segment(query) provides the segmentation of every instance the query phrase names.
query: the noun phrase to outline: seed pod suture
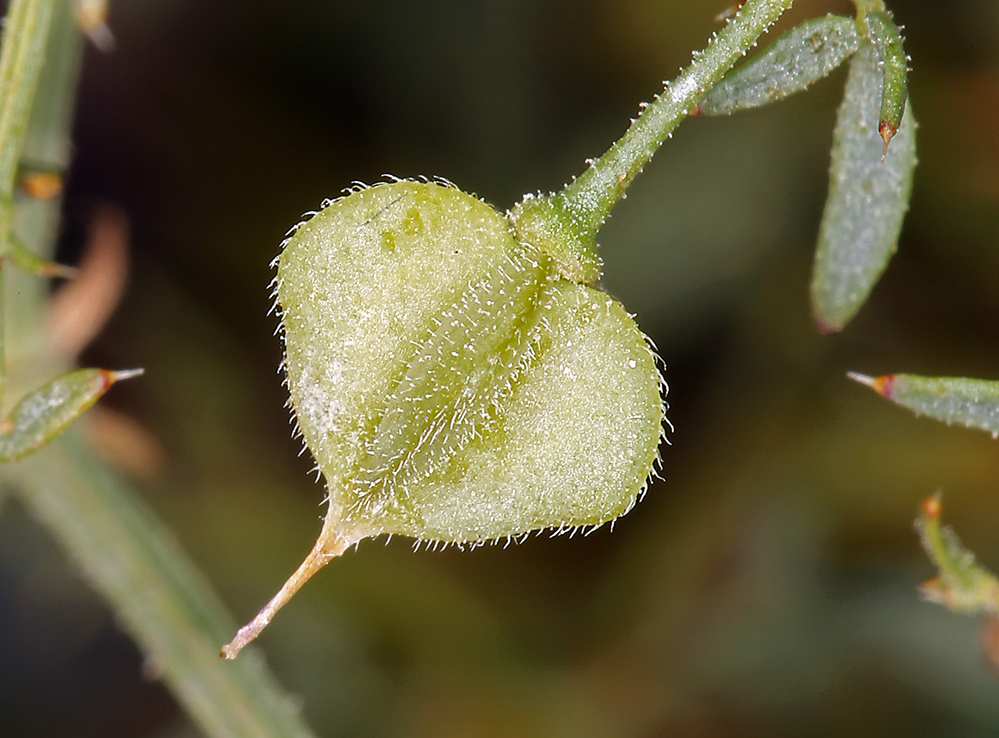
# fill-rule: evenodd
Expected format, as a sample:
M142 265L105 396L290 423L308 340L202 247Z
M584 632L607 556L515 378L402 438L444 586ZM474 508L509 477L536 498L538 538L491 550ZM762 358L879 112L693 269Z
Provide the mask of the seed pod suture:
M363 538L398 533L422 541L473 545L548 528L560 531L601 525L629 511L645 488L656 461L666 415L657 357L627 311L601 290L563 278L551 254L516 238L507 219L491 206L447 184L397 181L356 190L326 205L288 238L277 261L276 290L284 337L287 380L298 426L328 486L328 508L321 535L310 555L281 591L221 654L231 658L263 629L277 610L324 564Z

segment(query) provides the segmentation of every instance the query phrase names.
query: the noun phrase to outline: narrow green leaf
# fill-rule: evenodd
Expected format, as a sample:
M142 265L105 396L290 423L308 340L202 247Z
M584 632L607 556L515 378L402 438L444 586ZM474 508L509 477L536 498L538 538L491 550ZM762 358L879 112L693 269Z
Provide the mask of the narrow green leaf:
M863 18L868 35L876 50L883 81L878 130L883 142L882 159L886 154L889 143L898 131L905 108L907 96L907 66L908 58L905 53L900 30L888 12L870 12Z
M976 562L974 554L965 547L951 528L940 526L941 506L940 495L938 494L924 500L916 526L925 550L939 571L939 575L923 583L920 589L925 598L942 605L955 612L999 614L999 582L993 574Z
M43 385L23 398L0 423L0 462L14 461L31 453L57 436L74 420L88 408L116 382L141 374L141 370L116 372L100 369L80 369L61 376Z
M763 52L722 79L700 102L693 112L706 115L722 115L775 102L801 91L828 75L857 50L859 40L856 25L853 19L830 14L824 17L807 21L783 35Z
M999 381L949 377L931 377L907 374L891 374L874 377L850 373L851 378L869 386L884 397L915 412L951 424L959 424L971 428L984 430L999 438Z
M882 79L873 45L868 39L860 39L858 52L850 59L850 72L834 132L829 191L821 224L811 287L812 310L816 323L824 333L841 330L863 305L895 250L911 191L913 170L916 162L915 135L916 124L910 106L903 116L894 146L882 161L883 145L877 126L881 101Z

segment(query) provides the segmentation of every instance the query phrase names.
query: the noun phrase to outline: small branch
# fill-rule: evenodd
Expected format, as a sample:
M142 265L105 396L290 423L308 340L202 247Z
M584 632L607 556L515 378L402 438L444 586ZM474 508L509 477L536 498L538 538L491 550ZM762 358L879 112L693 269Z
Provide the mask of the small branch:
M995 616L999 615L999 582L993 574L976 562L974 554L964 547L952 529L941 526L941 496L938 494L924 500L916 526L927 554L939 570L939 574L922 585L920 590L926 599L942 605L955 612L968 613L985 613Z
M559 194L570 211L588 212L586 227L595 233L605 220L613 206L620 200L631 183L670 134L693 109L697 102L757 41L791 4L794 0L749 0L702 52L695 53L693 62L653 100L619 140L585 172Z
M605 221L614 205L623 197L630 184L680 122L693 110L698 100L742 57L793 2L793 0L748 0L722 31L714 36L703 52L695 52L692 63L649 104L618 141L583 173L556 195L526 199L511 211L511 219L520 237L538 245L553 255L567 278L584 282L594 282L599 273L599 261L595 252L596 233ZM563 246L571 239L572 246Z

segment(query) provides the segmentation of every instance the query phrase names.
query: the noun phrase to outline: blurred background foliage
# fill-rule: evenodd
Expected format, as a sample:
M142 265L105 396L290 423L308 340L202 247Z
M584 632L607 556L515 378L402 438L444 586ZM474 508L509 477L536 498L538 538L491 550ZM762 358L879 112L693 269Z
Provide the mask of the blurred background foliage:
M999 6L992 0L897 0L891 9L906 29L912 103L921 121L914 199L896 256L861 315L839 336L821 337L810 323L807 286L843 72L785 103L731 118L688 120L647 169L602 232L606 288L635 313L667 362L674 444L664 450L665 476L627 518L586 538L536 536L517 546L413 553L407 541L366 542L321 573L269 626L259 644L319 735L560 736L994 735L999 728L999 675L984 646L980 623L919 601L915 586L933 572L911 527L920 499L942 489L946 517L987 565L999 566L999 453L989 435L916 419L845 379L846 370L999 377ZM268 287L279 242L300 216L354 181L437 174L505 209L527 191L556 189L623 131L630 116L703 45L725 4L658 0L364 2L146 0L112 5L113 54L86 50L59 249L62 260L79 260L91 222L109 204L128 217L130 280L118 311L82 357L86 365L145 366L146 377L117 389L101 404L127 414L141 426L117 442L95 421L87 427L97 446L131 459L127 472L242 621L253 615L308 552L319 529L323 490L290 430ZM187 736L196 732L107 609L17 501L7 499L0 516L0 721L4 735ZM847 1L799 0L780 28L826 12L853 13Z

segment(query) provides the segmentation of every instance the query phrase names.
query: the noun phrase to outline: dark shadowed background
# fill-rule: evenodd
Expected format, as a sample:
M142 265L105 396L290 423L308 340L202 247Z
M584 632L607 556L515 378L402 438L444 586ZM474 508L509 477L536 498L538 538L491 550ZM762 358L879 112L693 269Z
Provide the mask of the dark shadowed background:
M626 518L585 538L534 536L521 545L414 553L406 540L364 542L309 583L259 640L269 662L319 734L353 736L770 736L995 735L999 729L999 673L982 652L981 623L920 601L916 586L933 573L911 526L921 498L942 489L945 517L986 564L999 568L999 445L987 435L915 418L845 379L846 370L999 377L999 5L993 0L897 0L891 5L906 30L912 104L921 124L914 196L897 254L866 307L841 335L820 337L809 321L808 283L843 72L783 104L730 118L687 120L646 170L601 234L607 289L635 313L668 364L673 446L664 449L665 477ZM727 1L643 0L447 0L436 2L148 0L113 3L110 20L119 48L109 56L88 48L82 77L60 255L77 260L90 217L105 203L121 208L130 222L131 277L119 310L83 358L87 364L147 368L146 377L115 389L103 404L130 415L149 432L150 461L128 472L242 621L253 615L307 554L319 529L323 491L289 426L268 288L278 244L301 215L357 180L440 175L505 210L527 191L556 189L622 133L630 117L705 43ZM113 617L16 500L7 500L0 516L0 733L6 736L185 736L197 734ZM852 13L848 2L799 1L780 27L830 11Z

